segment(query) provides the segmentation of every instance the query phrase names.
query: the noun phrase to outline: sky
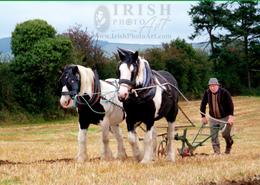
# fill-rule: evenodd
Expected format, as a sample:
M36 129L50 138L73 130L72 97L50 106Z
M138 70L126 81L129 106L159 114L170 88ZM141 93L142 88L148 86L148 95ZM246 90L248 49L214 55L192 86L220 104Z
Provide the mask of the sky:
M41 19L45 20L56 29L57 33L64 33L70 28L76 25L81 25L83 29L87 28L88 32L97 39L112 42L143 44L160 44L163 42L168 42L174 39L179 38L184 39L188 42L196 42L205 41L205 38L202 37L192 41L188 37L195 31L191 25L191 19L187 12L188 12L192 5L194 5L198 2L187 1L183 2L177 1L156 2L142 1L141 2L133 1L122 2L118 1L106 1L102 2L98 1L78 1L74 2L70 1L58 2L52 1L38 2L26 1L22 2L0 2L1 11L0 12L0 38L6 37L10 37L16 26L18 24L31 19Z

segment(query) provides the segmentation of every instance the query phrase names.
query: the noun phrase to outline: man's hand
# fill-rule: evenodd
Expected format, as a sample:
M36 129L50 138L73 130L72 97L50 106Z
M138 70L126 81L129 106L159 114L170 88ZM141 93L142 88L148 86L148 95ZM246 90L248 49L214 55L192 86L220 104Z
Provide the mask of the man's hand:
M208 121L206 117L202 117L201 119L201 123L206 124L208 123Z
M232 126L234 121L234 119L232 115L229 115L228 119L227 123L228 121L228 124Z

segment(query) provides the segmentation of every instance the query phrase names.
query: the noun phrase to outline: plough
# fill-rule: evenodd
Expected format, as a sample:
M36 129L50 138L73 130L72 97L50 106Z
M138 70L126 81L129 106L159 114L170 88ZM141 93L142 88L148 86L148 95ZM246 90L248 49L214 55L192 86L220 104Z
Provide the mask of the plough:
M179 109L188 121L189 121L190 125L176 126L174 130L178 130L184 128L183 130L183 134L181 136L177 133L175 134L174 139L182 142L181 148L176 149L181 157L194 156L194 151L195 151L197 147L202 146L208 140L218 133L219 130L224 131L226 124L222 126L218 125L214 127L216 131L212 134L205 134L204 135L203 130L211 128L202 123L198 131L195 136L191 142L188 140L187 133L189 127L196 127L195 125L189 118L181 108L179 105ZM167 133L161 133L163 134L158 134L157 137L161 137L162 138L157 149L157 156L160 157L165 157L167 153L166 152L166 148L168 140L167 135ZM141 127L141 121L138 125L138 127L145 131L145 129ZM166 128L167 130L167 127L156 127L159 128ZM201 137L205 137L201 140L200 141L198 140L202 138ZM139 138L139 140L143 140L143 138Z
M182 147L180 148L178 148L178 153L183 157L189 156L193 156L194 155L194 151L197 147L202 146L203 146L203 142L204 143L209 139L216 135L216 133L217 135L219 130L223 130L225 129L225 125L221 127L222 126L218 125L215 127L214 127L216 131L212 134L203 134L202 131L205 128L211 128L208 126L204 126L206 125L202 123L201 128L200 126L199 130L191 143L189 141L187 138L187 129L186 127L183 131L183 135L179 136L178 133L175 135L174 139L176 140L180 140L182 143ZM203 140L199 141L197 140L198 138L198 136L203 136L205 137Z

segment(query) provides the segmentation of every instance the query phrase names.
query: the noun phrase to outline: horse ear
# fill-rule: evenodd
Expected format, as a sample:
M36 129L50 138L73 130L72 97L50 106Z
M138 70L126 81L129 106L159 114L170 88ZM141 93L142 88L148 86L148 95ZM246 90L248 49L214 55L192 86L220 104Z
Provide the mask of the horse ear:
M74 65L76 66L73 66L72 71L75 76L78 72L79 74L79 71L78 66Z
M136 51L133 55L133 60L136 61L137 61L138 57L138 51Z
M122 62L125 58L125 54L119 49L117 50L119 55L119 58Z

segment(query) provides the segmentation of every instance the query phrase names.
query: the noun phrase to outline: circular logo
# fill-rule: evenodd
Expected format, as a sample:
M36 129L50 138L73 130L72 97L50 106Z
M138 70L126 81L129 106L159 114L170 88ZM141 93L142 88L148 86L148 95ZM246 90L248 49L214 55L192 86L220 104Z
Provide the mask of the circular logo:
M95 21L94 19L96 29L101 32L105 32L109 27L110 21L110 14L108 9L106 9L108 8L104 6L100 6L96 9L94 17Z

